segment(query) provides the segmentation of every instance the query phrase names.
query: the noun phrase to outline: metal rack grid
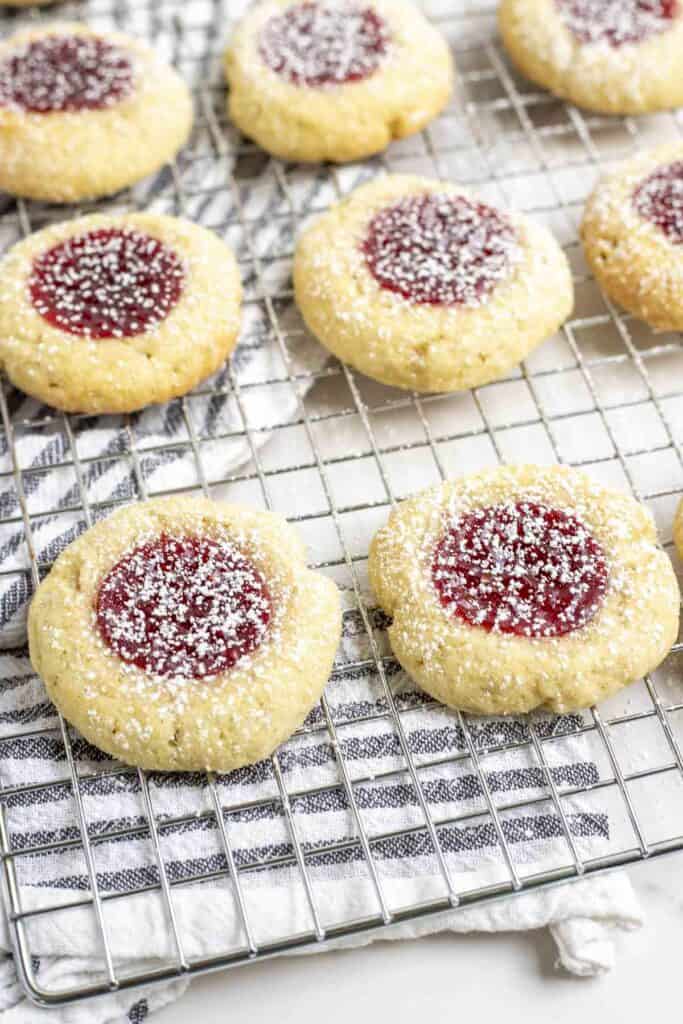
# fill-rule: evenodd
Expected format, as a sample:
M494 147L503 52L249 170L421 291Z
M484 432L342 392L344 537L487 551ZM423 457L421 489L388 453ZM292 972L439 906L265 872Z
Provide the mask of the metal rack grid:
M235 234L247 289L246 304L257 308L283 367L268 380L243 381L234 367L176 404L185 438L142 445L135 416L124 419L120 449L105 458L125 463L131 482L129 492L102 500L92 495L89 473L96 457L82 453L81 438L96 425L90 419L42 409L29 417L17 415L17 398L6 385L0 391L0 408L10 464L0 475L16 489L17 511L0 518L0 526L22 526L33 587L48 570L55 552L46 557L34 538L45 516L70 512L81 530L121 502L148 496L147 457L183 448L192 458L197 478L189 489L211 495L247 488L252 498L304 528L311 523L328 526L338 553L313 563L339 580L367 644L367 658L344 666L375 669L382 703L351 724L384 717L394 730L401 764L382 773L412 786L421 821L398 832L372 832L356 794L363 782L345 756L344 729L324 695L317 724L303 725L300 735L318 730L330 740L356 834L342 843L319 844L316 855L352 845L359 850L375 895L363 914L326 928L293 802L326 787L288 789L279 751L271 758L276 795L232 805L211 774L205 779L210 805L199 813L215 822L225 865L178 882L170 877L164 850L164 834L187 819L157 815L147 773L108 762L83 773L71 729L60 717L54 726L4 730L0 742L51 735L62 743L79 837L15 849L4 806L10 798L53 785L53 779L33 779L1 786L0 844L4 866L4 892L18 968L29 995L44 1006L65 1003L116 989L227 967L402 921L545 886L683 848L682 798L675 791L672 817L652 827L642 810L665 777L683 786L681 735L683 696L675 659L683 644L671 651L671 672L639 683L635 707L592 709L573 732L593 739L605 755L606 770L589 785L559 782L548 751L557 736L532 717L518 738L482 745L470 716L452 713L464 744L441 758L417 759L411 747L409 715L433 715L434 702L406 706L395 693L392 658L381 643L382 624L367 597L364 575L366 548L355 536L366 513L382 519L403 491L405 457L423 478L435 481L477 463L513 459L532 435L544 444L548 457L616 476L655 511L669 539L673 503L683 487L683 427L674 405L683 395L683 355L679 337L656 337L601 297L581 262L576 227L583 199L600 166L680 127L676 114L638 121L587 115L534 89L512 71L495 36L494 7L486 0L424 5L452 40L458 71L457 97L441 119L415 139L392 147L386 155L352 168L296 168L268 159L226 125L218 59L229 24L228 4L208 0L197 20L185 0L129 4L116 0L68 4L65 13L151 35L196 86L198 117L195 138L176 164L162 173L150 189L115 197L116 210L160 202L170 212L194 214L193 204L229 191L230 216L215 228L231 239ZM292 351L305 330L293 319L287 269L295 226L312 208L302 197L311 182L321 185L325 203L349 191L363 176L402 170L460 179L548 221L560 232L575 272L579 309L543 357L529 359L509 380L472 391L467 419L458 398L401 393L375 386L338 362L301 370ZM33 917L89 907L101 945L102 978L75 989L45 988L35 974L29 926ZM118 970L107 942L107 904L151 890L163 901L176 953L167 962ZM215 881L229 882L243 933L239 944L210 957L188 958L174 904L175 886ZM303 931L261 944L251 928L244 876L277 862L293 867L305 892L310 925ZM441 894L422 902L396 908L387 895L377 852L383 840L419 833L434 856ZM90 890L65 904L24 909L21 859L72 847L82 849ZM27 481L41 467L23 465L19 440L47 429L61 432L65 451L48 469L74 472L77 498L57 509L33 511ZM543 806L553 809L567 856L551 870L523 872L504 826L506 813ZM147 823L92 836L81 794L92 778L137 776ZM121 894L104 891L97 870L97 844L145 832L151 842L159 880ZM471 888L456 870L443 842L444 827L482 821L492 826L504 870L499 881ZM231 836L231 815L265 803L280 803L288 832L289 852L262 862L238 864ZM616 794L628 825L627 834L603 856L584 856L570 822L571 800L588 793ZM425 792L424 771L444 761L469 763L483 795L481 807L440 818ZM543 794L505 802L491 785L486 759L525 749L543 774ZM642 725L655 728L665 744L666 756L629 767L624 760L618 729ZM286 387L295 400L294 414L264 427L250 423L250 390ZM234 428L203 437L192 414L192 401L230 396L241 422ZM324 509L284 509L279 479L311 472L320 484ZM267 215L285 240L278 251L263 251L256 237L263 224L249 214L249 197L267 182L278 198ZM7 201L2 207L0 226L18 224L24 234L54 219L81 212ZM206 444L246 440L248 459L222 479L214 479L206 464ZM294 427L303 435L308 456L292 455L272 465L265 457L264 440ZM378 482L365 500L345 501L335 480L339 466ZM410 417L411 437L382 429L386 420ZM645 420L656 427L653 441L645 441ZM352 424L356 449L350 452L346 429ZM223 180L203 184L218 167ZM587 450L578 454L577 438L588 438Z

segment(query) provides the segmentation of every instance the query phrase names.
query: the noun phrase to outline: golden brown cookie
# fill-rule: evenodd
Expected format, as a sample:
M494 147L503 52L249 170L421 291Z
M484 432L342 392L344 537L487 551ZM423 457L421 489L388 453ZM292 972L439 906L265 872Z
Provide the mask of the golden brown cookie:
M409 0L264 0L250 9L238 26L226 53L226 74L230 88L229 115L242 132L272 154L289 160L345 162L362 158L385 149L391 141L418 132L443 109L451 93L453 73L450 51L441 35Z
M241 284L238 267L230 249L213 233L186 220L150 214L94 215L50 226L14 246L0 264L0 363L15 386L50 405L69 412L106 413L127 412L186 393L221 365L237 344L240 321Z
M28 627L31 660L56 705L90 742L129 764L160 770L229 770L258 761L271 753L300 723L325 688L342 630L338 589L327 576L307 570L304 548L291 526L269 513L198 498L155 499L121 509L89 530L62 553L31 601Z
M408 176L390 175L360 187L304 229L296 248L294 274L296 301L309 328L328 350L369 376L390 385L422 391L454 391L477 386L503 376L563 323L573 307L573 288L567 260L549 231L521 215L506 213L477 199L470 191L453 184Z
M682 499L677 508L673 525L673 538L675 547L679 556L683 561L683 501Z
M502 0L499 9L499 26L503 41L512 60L529 79L558 96L590 110L615 114L634 114L672 108L683 104L683 77L680 70L680 57L683 46L683 8L677 0Z
M97 33L81 24L56 23L19 32L0 43L0 189L18 196L58 202L70 202L111 194L153 173L174 157L189 135L193 118L191 96L182 78L143 43L118 33Z
M401 503L373 541L369 562L370 580L382 608L394 619L388 632L394 653L405 670L431 695L451 706L480 714L514 714L542 707L560 713L593 705L654 668L662 661L678 636L679 590L670 561L658 545L652 515L631 497L599 486L585 475L567 467L507 466L448 482Z
M639 155L599 182L585 208L581 233L586 258L598 282L608 295L630 312L659 330L683 330L683 142L676 142Z

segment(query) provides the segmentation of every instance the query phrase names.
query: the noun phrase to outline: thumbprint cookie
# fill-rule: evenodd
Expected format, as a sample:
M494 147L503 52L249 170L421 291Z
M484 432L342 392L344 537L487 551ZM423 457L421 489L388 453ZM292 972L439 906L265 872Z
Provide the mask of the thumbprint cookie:
M143 43L117 33L97 33L80 24L59 23L21 31L0 43L0 189L20 197L57 202L70 202L112 194L157 171L172 158L188 138L193 117L190 93L180 76Z
M683 330L683 143L677 142L640 155L624 164L614 173L600 181L585 207L581 232L586 258L597 280L607 294L634 315L660 330Z
M219 367L236 345L240 323L241 284L237 263L230 249L213 233L186 220L150 214L92 215L53 225L36 233L14 246L0 264L0 362L11 381L24 392L60 410L95 414L128 412L184 394Z
M383 177L362 186L313 222L301 235L296 248L294 274L296 300L307 326L325 347L363 373L386 384L414 390L447 392L474 387L501 377L561 326L573 307L573 287L567 259L548 230L519 214L510 214L484 202L465 189L448 183L398 175Z
M229 115L240 130L270 153L290 161L353 161L384 150L391 141L418 132L441 111L451 96L453 74L452 61L446 41L413 4L403 0L264 0L249 11L239 24L226 54L226 73L230 89Z
M629 496L600 487L587 476L571 468L528 466L499 467L439 485L400 504L373 540L369 563L370 580L381 606L393 619L388 635L399 663L428 693L448 705L477 714L513 714L540 707L559 712L589 707L642 676L662 662L678 634L679 590L670 561L657 542L655 526L649 511Z
M266 758L300 723L321 694L330 674L341 631L340 595L331 579L307 569L304 547L290 525L269 513L199 498L158 499L122 508L90 529L61 554L31 601L28 626L31 661L57 707L88 741L126 763L157 770L230 770Z
M558 96L590 110L613 114L636 114L672 108L683 104L683 76L680 69L680 57L683 46L683 5L680 0L502 0L499 9L499 26L504 44L513 62L530 80Z

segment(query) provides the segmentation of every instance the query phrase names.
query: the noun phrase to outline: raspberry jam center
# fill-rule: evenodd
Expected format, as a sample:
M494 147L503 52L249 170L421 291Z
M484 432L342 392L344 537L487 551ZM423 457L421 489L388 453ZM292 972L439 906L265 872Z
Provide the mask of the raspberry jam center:
M367 266L379 285L415 303L476 306L482 303L497 284L506 277L520 253L515 229L499 212L483 203L460 196L426 194L406 198L378 212L371 221L362 248Z
M134 81L133 68L129 57L124 50L96 36L72 35L51 35L36 39L17 49L0 64L0 103L36 113L71 112L102 109L112 106L132 93Z
M176 253L157 239L135 230L105 228L75 236L51 248L34 260L29 282L29 291L34 308L52 325L71 334L100 339L135 336L158 326L176 305L183 291L185 276L184 264Z
M672 20L677 16L677 0L555 0L563 21L576 38L585 43L596 43L605 42L615 48L625 44L639 43L670 28Z
M633 203L638 214L658 227L670 241L676 244L683 244L683 159L657 169L638 186L633 196Z
M271 17L266 23L260 37L260 55L267 66L293 84L314 87L360 81L370 76L376 70L389 47L391 36L387 23L370 7L361 6L354 3L306 2L287 8L282 14Z
M432 578L442 604L453 616L490 631L533 638L560 637L581 628L595 616L605 596L608 579L607 562L602 548L578 518L561 510L532 502L524 501L476 509L452 524L436 547L431 566Z
M258 648L265 636L272 616L272 602L268 588L260 572L232 543L196 536L174 537L163 535L131 551L112 568L101 583L95 609L100 635L109 648L125 662L153 675L191 679L199 679L225 672Z

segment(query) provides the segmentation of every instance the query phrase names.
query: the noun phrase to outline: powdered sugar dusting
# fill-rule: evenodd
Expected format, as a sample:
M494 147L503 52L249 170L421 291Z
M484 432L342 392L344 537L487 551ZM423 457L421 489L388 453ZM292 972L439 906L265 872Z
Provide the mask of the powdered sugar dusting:
M535 638L563 636L584 626L595 616L603 601L607 589L608 569L604 552L579 518L559 509L528 501L521 501L479 508L452 522L436 547L431 566L432 578L441 602L455 616L487 630Z
M113 106L130 95L134 87L134 71L129 55L121 48L97 36L83 35L49 35L30 41L12 51L0 64L0 104L42 114L104 109Z
M415 303L476 306L482 303L497 284L508 276L513 265L522 257L516 231L503 215L486 204L463 197L436 193L407 197L379 211L371 221L362 247L369 270L381 286Z
M271 69L293 84L314 87L334 85L363 80L375 72L391 43L391 34L385 20L371 7L353 3L305 2L288 8L284 12L269 19L263 29L259 41L259 50L262 59Z
M670 28L673 19L677 13L677 0L555 0L564 22L577 39L584 43L596 43L605 42L614 47L641 42Z
M487 470L434 487L400 504L376 536L370 553L369 576L382 606L394 619L389 631L394 653L425 690L450 705L486 714L511 714L543 706L558 712L592 705L654 668L667 654L677 634L679 603L678 585L668 556L659 548L652 514L627 494L601 487L596 481L569 467L515 464ZM506 602L505 570L516 585L528 578L540 594L537 578L543 579L547 597L553 596L555 583L567 571L575 627L564 632L544 629L535 604L529 611L509 602L517 632L501 630L502 617L492 616L492 628L486 628L480 611ZM456 543L447 555L442 586L459 570L468 588L465 597L481 595L481 605L471 608L472 623L457 614L458 586L453 587L453 605L444 603L434 578L437 549L451 532L478 513L484 513L482 527L471 532L484 538L474 554ZM485 523L489 513L501 509L517 525L504 524L502 532ZM524 552L521 572L515 573L519 561L513 545L532 548L536 539L537 561ZM519 520L519 505L531 506L531 527ZM557 523L569 521L574 527L566 539ZM547 511L561 514L548 524L544 522ZM534 630L521 631L530 621ZM471 570L475 587L466 578ZM597 602L591 606L591 587Z
M641 183L633 194L633 204L640 216L657 226L673 244L683 244L683 159L662 167L658 168Z
M266 637L273 614L272 598L266 582L253 563L231 541L195 536L174 537L164 534L133 549L113 567L101 583L96 602L97 623L103 640L122 660L152 675L185 679L203 679L225 672L257 649Z
M31 300L37 311L54 326L69 333L94 338L128 337L152 330L166 318L181 296L185 280L185 268L179 256L161 241L136 230L106 228L77 235L50 249L35 260L29 282Z

